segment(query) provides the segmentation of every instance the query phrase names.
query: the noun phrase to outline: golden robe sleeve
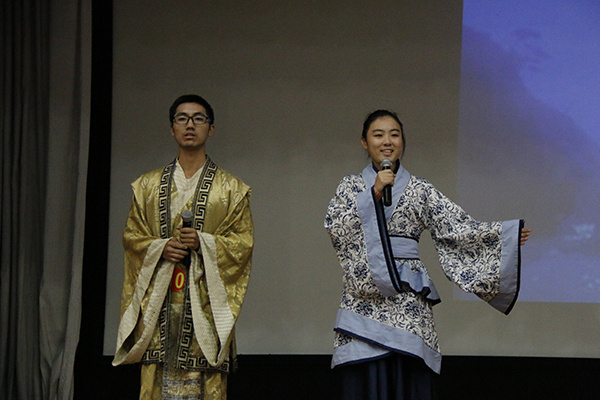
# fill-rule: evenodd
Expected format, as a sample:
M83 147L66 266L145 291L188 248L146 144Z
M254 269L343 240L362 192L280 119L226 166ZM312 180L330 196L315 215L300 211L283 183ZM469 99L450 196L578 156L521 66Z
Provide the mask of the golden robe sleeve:
M152 337L158 318L159 311L167 291L174 264L166 261L161 258L164 247L169 239L160 237L155 204L155 182L160 176L157 170L142 176L132 184L133 196L123 236L124 256L124 279L120 312L121 316L117 339L117 346L113 365L139 362Z
M240 312L247 288L250 272L253 247L253 226L250 208L250 188L242 193L237 192L233 199L229 198L229 206L226 216L211 234L212 228L210 223L205 224L205 230L198 232L201 244L201 255L192 254L192 263L190 269L190 292L195 335L201 350L211 366L219 366L228 356L231 342L234 338L234 327ZM219 202L207 207L207 212L225 204L225 197L221 197ZM212 189L219 192L218 186Z

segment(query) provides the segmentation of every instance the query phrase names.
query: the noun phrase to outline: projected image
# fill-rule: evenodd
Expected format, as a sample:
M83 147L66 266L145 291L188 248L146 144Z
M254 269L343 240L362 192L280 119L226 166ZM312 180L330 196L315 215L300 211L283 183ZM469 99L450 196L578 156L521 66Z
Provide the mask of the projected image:
M474 217L482 220L516 218L524 218L528 227L535 229L532 238L523 249L523 262L520 301L600 302L600 72L600 2L593 0L566 2L562 0L464 0L460 108L460 121L457 201Z

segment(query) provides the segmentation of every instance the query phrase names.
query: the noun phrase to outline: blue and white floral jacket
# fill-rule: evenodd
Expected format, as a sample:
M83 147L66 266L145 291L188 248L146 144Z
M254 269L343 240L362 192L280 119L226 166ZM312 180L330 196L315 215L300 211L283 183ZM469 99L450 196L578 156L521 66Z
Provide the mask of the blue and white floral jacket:
M474 293L500 311L508 314L516 301L519 289L521 220L488 223L476 221L427 181L411 175L399 164L392 192L392 205L384 208L382 201L377 201L373 189L377 171L371 163L359 174L344 177L328 207L325 224L344 272L342 297L335 325L335 339L332 367L373 359L395 352L413 355L422 358L431 369L439 373L441 365L441 356L431 308L441 300L419 256L418 243L423 231L429 230L434 241L444 274L466 292Z

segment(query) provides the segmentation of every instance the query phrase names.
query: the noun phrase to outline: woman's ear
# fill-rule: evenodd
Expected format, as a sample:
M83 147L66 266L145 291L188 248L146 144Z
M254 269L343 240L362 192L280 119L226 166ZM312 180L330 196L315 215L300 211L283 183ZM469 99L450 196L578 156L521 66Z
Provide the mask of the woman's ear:
M368 145L366 139L364 137L360 137L362 138L360 139L362 147L366 150L368 149Z

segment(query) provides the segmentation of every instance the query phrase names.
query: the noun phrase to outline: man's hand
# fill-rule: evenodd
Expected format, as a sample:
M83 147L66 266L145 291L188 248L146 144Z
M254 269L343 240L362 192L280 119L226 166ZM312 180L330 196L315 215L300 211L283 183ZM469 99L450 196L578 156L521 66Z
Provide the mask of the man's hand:
M200 248L200 243L197 231L192 228L177 228L180 229L180 242L190 249L196 251Z
M188 253L188 247L184 244L172 237L167 243L163 249L162 258L168 261L175 262L180 262Z

